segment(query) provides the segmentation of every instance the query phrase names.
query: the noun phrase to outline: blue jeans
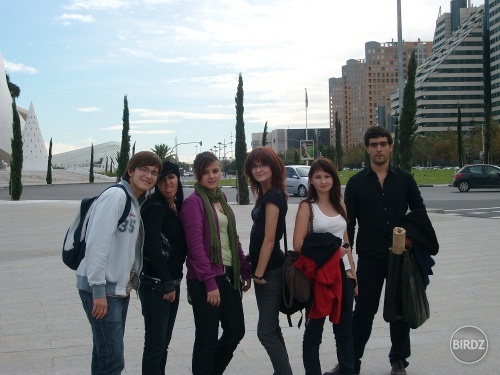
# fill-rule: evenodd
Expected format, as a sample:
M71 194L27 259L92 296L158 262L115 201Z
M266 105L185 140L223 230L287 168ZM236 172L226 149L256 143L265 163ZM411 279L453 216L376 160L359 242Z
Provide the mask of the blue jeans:
M139 292L142 308L142 313L144 318L145 330L144 346L142 362L142 373L150 375L165 374L165 369L168 353L168 347L171 339L175 321L179 305L180 291L180 285L175 285L176 295L175 301L171 302L162 298L165 293L164 288L161 282L142 277Z
M275 375L289 375L293 373L289 361L289 359L279 323L279 309L281 301L283 297L283 267L275 269L266 271L264 277L266 284L254 284L257 304L259 312L257 331L257 335L259 340L266 350L271 361Z
M124 357L124 344L123 340L125 328L126 319L130 297L121 298L115 297L107 297L108 308L106 316L102 319L96 319L92 316L93 302L93 298L91 293L79 290L80 297L86 314L91 326L93 337L93 345L91 371L91 375L108 375L121 374L125 364Z
M354 367L354 355L352 333L351 327L352 323L352 312L354 296L354 283L347 279L345 272L342 270L343 274L342 281L342 290L341 313L339 322L332 325L336 343L337 353L337 357L340 368L341 375L352 375ZM322 341L323 327L326 318L306 320L303 342L303 363L307 375L322 375L322 372L319 357L319 348ZM306 307L306 318L309 313L313 298L312 295Z
M222 375L231 360L234 352L245 333L245 327L243 309L240 290L235 290L230 282L231 275L216 276L216 280L220 294L221 301L219 307L210 305L207 301L207 292L204 282L197 280L187 280L188 291L191 301L195 323L195 339L193 348L192 367L192 375ZM219 339L219 321L223 331Z
M352 329L353 335L353 342L355 357L355 372L359 373L361 362L365 347L369 339L371 334L374 317L378 310L380 298L387 272L388 262L387 258L375 258L361 254L362 255L358 255L357 276L359 291L358 295L355 299L356 303L353 315ZM392 345L389 355L390 363L397 361L402 361L405 366L409 365L406 359L411 355L410 340L410 328L407 322L399 320L394 322L390 322L390 334Z

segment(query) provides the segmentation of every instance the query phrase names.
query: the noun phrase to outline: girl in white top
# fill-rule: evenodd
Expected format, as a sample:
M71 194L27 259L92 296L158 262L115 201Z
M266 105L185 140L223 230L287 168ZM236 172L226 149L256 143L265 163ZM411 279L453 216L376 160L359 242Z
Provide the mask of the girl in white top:
M311 204L313 217L312 223L314 232L319 233L329 232L342 239L344 243L340 248L342 259L340 266L346 272L342 279L342 306L339 324L333 324L333 330L335 336L340 373L347 375L353 374L354 362L354 357L351 328L352 318L352 312L354 296L357 292L355 266L353 260L346 229L347 225L347 215L346 208L342 200L340 181L335 167L331 160L324 158L319 158L312 163L309 173L309 188L307 198L300 203L296 218L293 239L294 250L300 252L305 238L308 232L311 210L309 204ZM311 375L323 375L319 359L319 351L325 318L319 319L309 319L306 324L303 341L303 362L306 374ZM313 298L311 295L311 299L306 310L306 317Z

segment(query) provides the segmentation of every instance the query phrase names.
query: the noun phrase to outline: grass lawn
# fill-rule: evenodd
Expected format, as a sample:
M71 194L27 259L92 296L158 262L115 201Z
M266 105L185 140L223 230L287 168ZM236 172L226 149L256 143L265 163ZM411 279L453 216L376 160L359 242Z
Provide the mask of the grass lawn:
M424 185L451 184L456 170L454 169L413 169L412 173L418 185ZM350 177L358 171L341 171L339 175L340 175L341 184L345 185ZM236 182L235 178L226 178L221 180L220 186L235 186ZM184 181L183 184L187 186L194 185L194 177L192 181Z
M429 185L444 184L451 184L453 180L454 175L457 171L454 169L412 169L412 173L418 185L431 184ZM358 171L341 171L340 174L341 184L345 185L350 177Z

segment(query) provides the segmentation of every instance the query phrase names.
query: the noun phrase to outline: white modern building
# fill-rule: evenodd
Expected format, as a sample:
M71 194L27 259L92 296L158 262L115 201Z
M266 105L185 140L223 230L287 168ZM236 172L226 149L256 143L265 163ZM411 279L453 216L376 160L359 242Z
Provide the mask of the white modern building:
M23 143L23 165L22 169L25 171L47 171L48 159L47 151L35 111L33 104L32 102L28 111L17 106L17 114L19 117ZM11 142L13 134L12 129L13 119L12 106L13 100L9 91L6 76L6 72L3 57L0 52L0 161L4 161L10 163L12 151L11 148Z
M90 162L91 152L91 146L58 154L52 156L52 166L55 168L62 168L69 169L79 167L88 167ZM100 164L104 169L107 161L108 165L108 169L112 167L113 171L117 166L117 156L120 151L121 143L119 142L113 141L100 144L94 145L94 163Z
M9 91L6 78L6 72L2 54L0 53L0 160L10 161L11 149L12 127L13 118L12 111L12 98Z

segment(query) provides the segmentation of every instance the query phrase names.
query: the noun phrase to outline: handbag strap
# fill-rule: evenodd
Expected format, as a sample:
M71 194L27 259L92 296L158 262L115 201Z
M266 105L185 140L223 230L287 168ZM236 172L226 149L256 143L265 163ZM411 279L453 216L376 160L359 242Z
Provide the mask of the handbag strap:
M308 226L308 233L312 233L314 232L313 225L314 214L312 204L309 200L307 203L308 203L310 214Z
M283 236L284 242L285 254L288 250L287 241L286 222L285 219L283 224L284 226L284 231Z
M286 221L286 215L284 215L283 218L283 224L282 222L283 228L283 239L284 243L285 255L288 251L287 240ZM280 212L284 205L283 203L286 203L286 198L283 193L281 196L282 203L282 207L280 208ZM285 200L285 202L282 201Z

